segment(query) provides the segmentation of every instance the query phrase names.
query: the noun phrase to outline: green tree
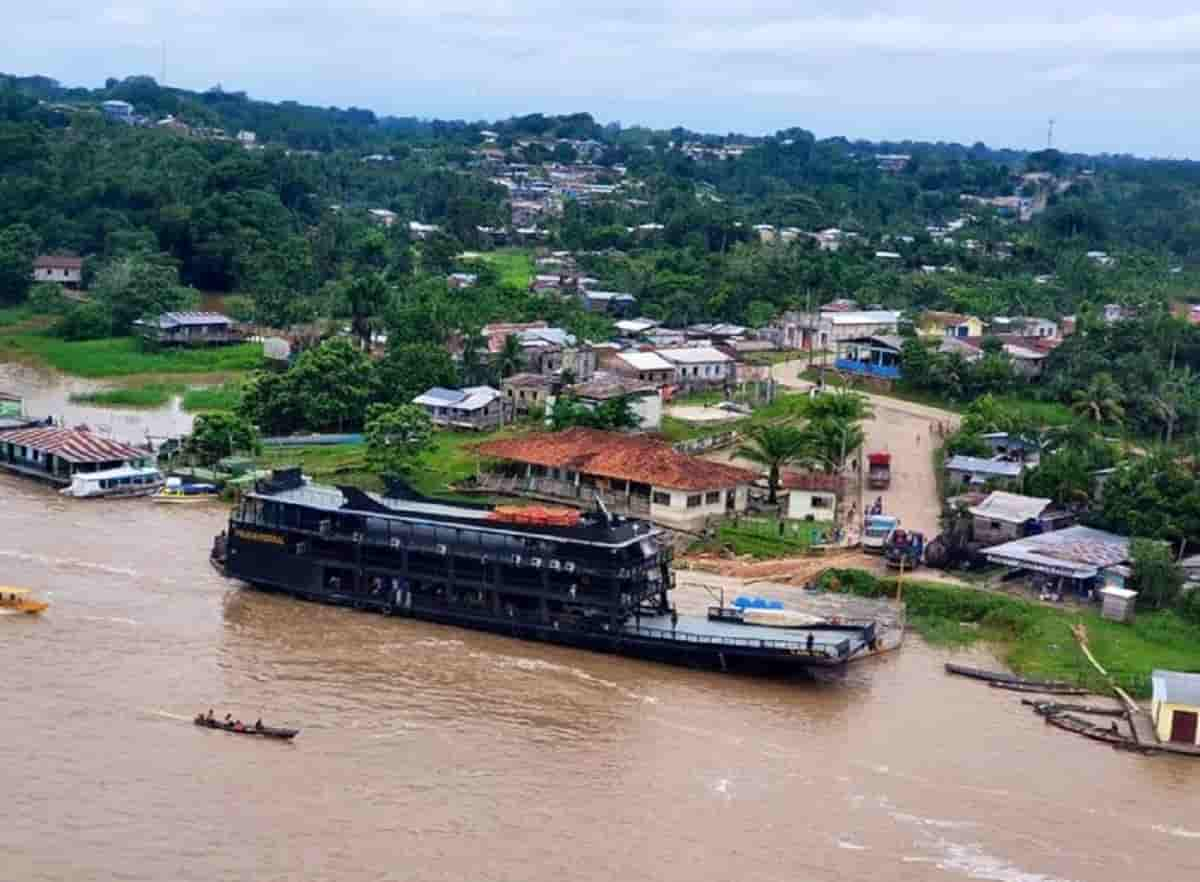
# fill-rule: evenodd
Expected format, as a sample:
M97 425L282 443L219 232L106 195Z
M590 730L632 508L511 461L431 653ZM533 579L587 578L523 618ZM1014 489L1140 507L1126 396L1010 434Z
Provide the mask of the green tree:
M369 349L372 331L371 320L379 316L389 297L389 289L383 276L379 272L357 277L346 285L344 290L351 317L351 329L364 349Z
M40 246L38 236L28 224L20 223L0 229L0 303L18 304L24 300L32 282L33 263Z
M1072 411L1097 424L1121 423L1125 415L1121 390L1109 372L1096 374L1086 388L1076 391L1073 396Z
M503 345L496 357L496 370L498 375L502 380L520 371L524 364L524 352L520 339L517 335L511 334L505 337Z
M235 414L224 412L212 412L198 415L194 422L193 429L184 446L184 452L202 465L208 466L227 456L237 453L254 454L261 452L261 444L257 430L249 421Z
M113 317L114 334L127 334L136 320L156 317L164 312L192 308L197 302L198 296L194 290L182 287L179 283L177 270L169 260L159 257L132 256L110 262L99 271L92 289L93 298L108 305Z
M357 429L362 426L368 405L375 395L376 378L371 359L346 340L335 338L303 352L289 370L282 374L259 372L247 384L237 412L267 433L287 433L302 429L317 432Z
M804 431L805 443L809 456L829 473L839 473L843 470L847 458L865 443L865 435L860 425L851 421L832 419L821 419L810 422Z
M1130 587L1139 593L1139 602L1161 609L1174 603L1178 596L1184 581L1183 570L1173 560L1170 548L1166 543L1142 538L1134 538L1131 543L1132 583Z
M95 340L111 337L114 331L114 322L112 310L106 302L93 301L73 306L55 325L52 331L55 335L69 341Z
M763 425L754 428L747 433L748 443L736 448L738 456L765 467L768 471L769 503L776 504L781 470L784 466L805 456L808 451L809 440L804 431L793 426L783 425Z
M406 404L390 406L375 404L368 409L365 428L368 467L383 477L400 476L410 469L416 456L431 446L433 430L432 422L424 409L416 405Z
M456 387L460 381L458 368L445 348L431 343L389 344L386 356L378 362L376 368L381 396L386 400L395 404L407 404L415 397L433 386Z

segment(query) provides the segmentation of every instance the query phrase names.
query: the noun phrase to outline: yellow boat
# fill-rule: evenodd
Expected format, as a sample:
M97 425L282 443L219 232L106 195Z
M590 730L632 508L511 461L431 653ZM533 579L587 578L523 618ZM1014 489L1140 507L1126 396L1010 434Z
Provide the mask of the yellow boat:
M49 607L48 603L34 599L28 589L15 588L0 586L0 610L9 610L31 614L39 614Z

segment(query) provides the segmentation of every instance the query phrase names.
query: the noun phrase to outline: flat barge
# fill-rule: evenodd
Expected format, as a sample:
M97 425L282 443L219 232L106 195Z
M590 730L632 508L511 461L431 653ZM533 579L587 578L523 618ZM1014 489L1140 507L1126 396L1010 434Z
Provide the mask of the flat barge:
M222 574L259 589L286 593L300 598L481 630L510 636L671 663L730 671L781 674L817 669L838 669L876 644L874 622L824 624L787 628L751 623L729 610L713 607L707 617L676 615L669 596L674 586L671 549L663 532L648 522L594 511L536 520L509 509L427 499L396 483L383 496L348 487L311 484L296 469L278 470L244 497L231 514L228 529L213 541L212 562Z

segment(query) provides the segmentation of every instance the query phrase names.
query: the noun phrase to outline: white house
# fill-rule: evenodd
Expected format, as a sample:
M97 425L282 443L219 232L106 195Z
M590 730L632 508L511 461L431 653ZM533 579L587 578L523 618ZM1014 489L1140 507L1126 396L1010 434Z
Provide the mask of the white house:
M674 366L676 373L676 382L682 386L720 386L733 381L735 374L735 362L731 357L710 346L697 346L661 349L657 350L657 355Z
M434 387L413 399L412 403L423 407L435 425L446 428L461 428L477 430L487 430L501 426L503 415L503 400L501 392L487 385L457 389Z
M838 502L844 488L844 482L840 476L821 473L784 472L781 476L780 484L787 497L786 517L796 520L834 521L836 517Z

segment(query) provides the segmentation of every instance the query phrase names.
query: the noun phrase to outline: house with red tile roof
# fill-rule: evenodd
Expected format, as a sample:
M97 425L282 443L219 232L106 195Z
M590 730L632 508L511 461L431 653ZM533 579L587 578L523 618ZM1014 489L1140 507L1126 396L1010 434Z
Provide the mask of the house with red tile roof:
M680 453L667 442L646 435L633 436L579 427L556 433L544 432L489 441L477 446L479 455L497 461L497 474L517 479L514 490L590 505L595 497L630 511L648 515L653 521L685 529L700 529L708 518L746 509L749 487L758 475L752 471Z

